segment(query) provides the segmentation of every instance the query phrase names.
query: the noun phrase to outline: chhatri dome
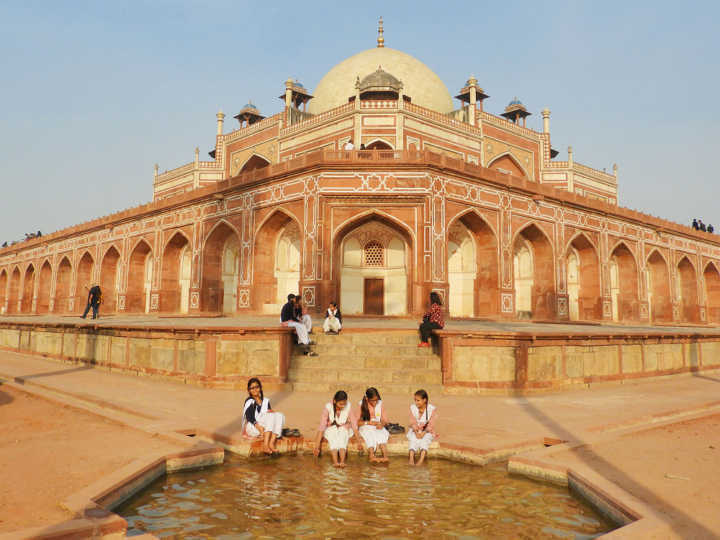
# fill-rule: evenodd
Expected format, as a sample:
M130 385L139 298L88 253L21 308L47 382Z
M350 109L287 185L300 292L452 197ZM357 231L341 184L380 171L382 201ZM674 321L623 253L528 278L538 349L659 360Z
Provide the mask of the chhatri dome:
M403 52L385 47L381 19L377 47L359 53L341 62L334 67L321 79L314 92L314 98L309 104L309 113L318 114L347 103L349 98L355 96L356 90L355 84L358 78L362 79L376 72L379 66L387 73L391 74L402 83L403 94L410 97L413 103L441 113L451 113L454 108L451 95L442 80L424 64L415 58Z

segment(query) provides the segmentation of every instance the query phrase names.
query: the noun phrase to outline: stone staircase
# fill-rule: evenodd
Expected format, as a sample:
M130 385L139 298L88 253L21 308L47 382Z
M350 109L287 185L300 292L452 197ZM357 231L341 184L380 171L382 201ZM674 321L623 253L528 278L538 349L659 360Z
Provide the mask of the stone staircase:
M301 347L295 346L290 360L289 380L294 390L332 393L338 390L344 390L352 394L350 398L355 399L369 386L375 386L381 394L411 394L422 387L432 395L442 392L441 358L430 348L418 348L418 332L410 330L384 331L357 329L343 330L340 335L324 335L321 328L315 327L311 339L317 343L312 348L319 356L311 357L303 355Z

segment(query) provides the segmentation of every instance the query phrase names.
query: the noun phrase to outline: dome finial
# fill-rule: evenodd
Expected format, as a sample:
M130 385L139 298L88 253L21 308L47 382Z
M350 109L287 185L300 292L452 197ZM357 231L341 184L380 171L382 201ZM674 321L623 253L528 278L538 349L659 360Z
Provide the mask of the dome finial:
M383 22L382 15L379 19L378 31L377 46L378 48L382 48L384 47L383 26Z

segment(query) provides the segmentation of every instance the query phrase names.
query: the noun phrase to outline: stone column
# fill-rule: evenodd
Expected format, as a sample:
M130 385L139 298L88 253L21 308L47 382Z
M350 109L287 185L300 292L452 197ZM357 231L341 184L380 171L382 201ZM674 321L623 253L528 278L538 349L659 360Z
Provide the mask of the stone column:
M550 116L551 112L549 108L544 108L541 113L543 120L543 133L545 133L549 134L550 132Z
M516 314L515 303L515 296L513 270L513 261L512 226L511 221L512 215L509 205L509 198L506 194L501 197L501 209L499 217L499 236L498 241L500 245L500 257L499 264L500 280L499 301L500 311L499 315L503 318L515 318Z

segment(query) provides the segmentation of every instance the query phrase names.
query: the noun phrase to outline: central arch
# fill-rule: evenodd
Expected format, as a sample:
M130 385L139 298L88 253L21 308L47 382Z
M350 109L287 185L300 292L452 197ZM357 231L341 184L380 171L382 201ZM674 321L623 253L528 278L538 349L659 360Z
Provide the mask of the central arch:
M32 308L35 280L35 269L32 263L26 269L23 282L23 288L21 310L22 313L32 313Z
M666 261L657 250L653 250L647 261L647 273L646 273L648 296L649 311L651 315L651 322L672 322L672 309L668 267Z
M550 319L555 317L555 310L554 259L552 245L547 237L536 224L530 224L517 234L514 244L513 270L515 294L516 315L537 319Z
M36 312L39 314L44 314L49 312L50 304L50 298L52 279L52 269L49 261L46 260L43 264L39 273L38 292L36 308Z
M117 249L112 245L106 252L102 260L100 268L100 283L102 294L103 312L107 313L111 313L115 312L117 308L118 272L118 264L120 259L120 255Z
M571 320L596 320L602 318L602 305L600 283L599 261L595 247L585 235L581 233L570 242L566 256L567 272L567 285L569 314Z
M487 166L488 169L493 169L505 174L509 174L523 178L529 178L529 176L525 170L511 153L506 153L494 158Z
M270 161L263 157L257 154L253 154L243 165L237 174L241 174L247 172L266 167L270 165Z
M220 222L210 233L205 242L203 250L202 285L202 306L203 311L232 313L237 311L237 300L239 276L239 240L237 231L225 222Z
M677 289L677 295L680 306L680 316L682 321L687 322L699 322L699 305L698 298L697 277L694 266L685 255L679 263L677 269L678 274Z
M154 260L152 250L149 244L144 240L140 240L134 247L129 259L126 298L126 310L130 313L148 313L150 310L150 306L152 283L154 268Z
M57 269L54 306L53 309L53 313L65 313L69 311L69 304L71 283L72 271L72 267L68 257L63 257Z
M390 315L403 315L411 312L411 288L412 278L410 270L413 257L413 240L406 228L389 217L377 212L372 212L350 220L337 229L333 242L334 264L333 273L336 278L342 313L353 314Z

